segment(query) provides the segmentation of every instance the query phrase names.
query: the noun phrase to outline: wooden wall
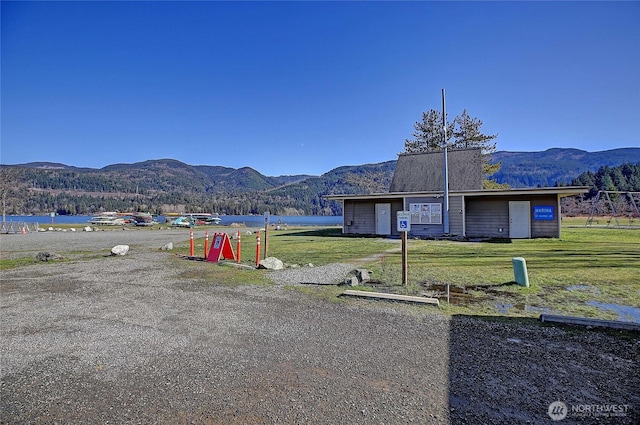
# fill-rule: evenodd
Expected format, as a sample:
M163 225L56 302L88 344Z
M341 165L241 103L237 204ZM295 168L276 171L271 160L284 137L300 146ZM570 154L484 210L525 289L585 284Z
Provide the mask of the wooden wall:
M559 220L560 215L558 197L554 194L548 195L530 195L526 197L518 196L483 197L466 197L465 204L466 237L486 237L509 238L509 201L530 201L530 222L532 238L551 237L560 237ZM554 206L554 220L535 220L533 212L535 206Z
M399 235L396 228L396 216L397 212L402 210L402 199L380 199L378 200L345 200L343 206L343 234L353 234L374 235L376 231L376 226L375 205L383 203L391 204L391 221L392 235Z
M509 201L530 201L530 222L532 238L560 237L560 229L559 225L560 209L557 194L547 195L509 196L451 196L449 200L449 219L451 235L470 237L484 237L509 238ZM412 197L406 199L406 206L400 198L365 200L344 200L343 233L348 234L374 235L376 230L375 204L380 203L391 203L391 220L392 236L399 236L396 223L397 211L409 210L409 203L443 203L442 197ZM412 224L410 235L420 237L438 237L444 234L444 224L424 225ZM554 220L535 220L533 211L535 206L554 206Z

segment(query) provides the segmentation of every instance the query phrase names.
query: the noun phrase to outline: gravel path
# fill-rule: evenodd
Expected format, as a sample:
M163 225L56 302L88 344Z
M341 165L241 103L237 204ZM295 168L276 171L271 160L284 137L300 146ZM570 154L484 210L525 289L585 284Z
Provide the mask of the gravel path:
M183 276L194 263L157 250L166 242L185 243L189 234L172 231L71 234L0 235L2 259L45 251L63 252L73 246L79 251L107 253L114 244L127 243L133 247L125 257L102 256L2 270L0 306L0 423L37 423L284 424L418 423L422 424L553 423L547 412L551 402L564 401L571 412L561 423L638 423L640 419L640 336L625 338L602 332L543 326L534 321L486 320L477 317L443 316L432 308L341 298L332 303L283 287L301 279L288 270L273 275L278 284L268 287L207 284ZM352 266L347 264L313 268L320 281L330 280ZM585 406L613 406L623 415L613 418L584 413Z
M358 267L348 263L334 263L322 266L289 268L283 270L273 271L270 274L271 280L280 285L310 284L319 285L333 285L343 282L350 272Z

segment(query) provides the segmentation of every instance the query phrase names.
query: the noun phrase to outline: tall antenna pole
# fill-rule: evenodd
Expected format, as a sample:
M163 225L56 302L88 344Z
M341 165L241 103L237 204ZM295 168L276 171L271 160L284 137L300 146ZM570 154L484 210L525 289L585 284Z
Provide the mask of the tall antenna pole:
M448 179L448 169L447 146L447 129L446 114L445 91L444 87L442 90L443 128L443 150L444 154L443 161L443 179L444 191L443 214L444 234L450 234L449 215L449 202Z

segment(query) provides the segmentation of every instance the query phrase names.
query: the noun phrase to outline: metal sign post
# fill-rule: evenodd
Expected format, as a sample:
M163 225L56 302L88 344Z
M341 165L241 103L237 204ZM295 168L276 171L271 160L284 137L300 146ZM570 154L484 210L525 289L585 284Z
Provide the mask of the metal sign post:
M264 220L265 226L264 231L265 229L264 240L264 255L263 259L266 259L268 256L268 231L269 223L270 213L271 212L267 211L264 214Z
M397 211L397 230L401 233L402 239L402 284L407 286L408 278L408 270L407 239L407 235L410 230L411 224L410 226L411 213L408 211Z

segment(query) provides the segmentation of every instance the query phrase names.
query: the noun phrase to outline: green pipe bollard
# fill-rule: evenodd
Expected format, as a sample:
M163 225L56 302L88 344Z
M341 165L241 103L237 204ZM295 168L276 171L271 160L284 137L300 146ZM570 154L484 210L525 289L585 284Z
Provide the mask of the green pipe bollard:
M525 259L521 257L517 257L512 259L514 271L515 278L515 282L520 286L529 287L529 282L526 263Z

